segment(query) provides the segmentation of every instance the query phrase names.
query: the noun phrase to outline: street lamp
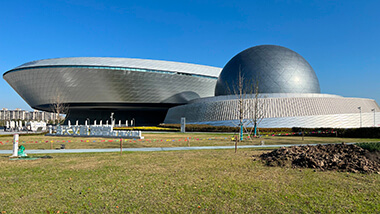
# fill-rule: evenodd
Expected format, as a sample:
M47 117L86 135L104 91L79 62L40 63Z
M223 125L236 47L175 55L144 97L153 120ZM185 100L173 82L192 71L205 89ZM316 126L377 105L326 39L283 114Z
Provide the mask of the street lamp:
M362 112L361 107L358 107L358 108L360 111L360 129L362 126Z
M376 108L370 110L374 112L374 120L373 118L374 123L374 127L376 127L375 116L375 111L376 113L375 109Z

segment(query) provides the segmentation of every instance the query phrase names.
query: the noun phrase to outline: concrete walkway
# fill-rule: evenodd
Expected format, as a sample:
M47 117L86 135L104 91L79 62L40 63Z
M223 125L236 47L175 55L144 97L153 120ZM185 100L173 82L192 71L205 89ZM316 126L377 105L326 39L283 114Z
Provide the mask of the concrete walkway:
M173 151L196 150L204 150L227 149L234 149L234 146L204 146L200 147L157 147L135 148L123 148L123 151L136 152L145 152L166 151ZM87 153L110 152L120 152L120 148L106 148L104 149L67 149L45 150L24 150L28 154L49 154L70 153ZM249 148L270 148L283 147L309 145L317 145L319 144L288 144L284 145L244 145L238 146L238 149ZM0 154L13 154L12 150L0 150ZM345 143L348 144L355 144L353 143ZM321 146L325 144L320 144Z

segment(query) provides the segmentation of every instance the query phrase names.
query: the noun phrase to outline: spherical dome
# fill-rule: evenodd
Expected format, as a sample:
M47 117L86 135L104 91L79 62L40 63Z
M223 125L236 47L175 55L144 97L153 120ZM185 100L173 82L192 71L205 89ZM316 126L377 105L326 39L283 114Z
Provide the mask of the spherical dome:
M274 45L261 45L246 49L235 56L225 65L218 79L215 90L215 96L222 95L228 95L235 94L234 92L238 88L239 74L240 73L244 80L244 90L249 93L253 82L257 82L259 90L259 93L320 93L320 88L318 79L314 71L307 61L299 54L287 48Z

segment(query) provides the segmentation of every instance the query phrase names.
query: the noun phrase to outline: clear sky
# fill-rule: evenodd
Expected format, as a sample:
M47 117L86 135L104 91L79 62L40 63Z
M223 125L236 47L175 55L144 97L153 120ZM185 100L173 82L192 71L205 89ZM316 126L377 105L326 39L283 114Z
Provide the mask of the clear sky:
M265 44L272 44L284 46L299 53L311 64L319 79L322 93L335 94L347 97L359 97L375 99L380 105L380 0L353 1L349 0L336 1L332 0L282 1L260 0L209 1L205 0L193 1L181 0L177 1L113 0L43 0L39 1L27 0L0 0L0 68L1 74L26 62L47 58L91 56L96 57L122 57L166 60L192 63L222 67L236 54L250 47ZM0 77L0 108L20 108L30 110L28 105L7 83L4 79Z

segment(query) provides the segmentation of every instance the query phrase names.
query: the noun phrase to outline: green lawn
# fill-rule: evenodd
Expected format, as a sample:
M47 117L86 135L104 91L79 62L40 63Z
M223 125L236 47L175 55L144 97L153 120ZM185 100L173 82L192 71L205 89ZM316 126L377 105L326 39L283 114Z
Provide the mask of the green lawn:
M231 134L199 133L147 133L143 132L144 140L132 140L134 139L123 140L123 146L126 148L149 147L172 147L195 146L219 146L234 145L234 142L230 139L234 136ZM21 135L19 141L19 145L24 145L27 153L27 149L43 149L58 148L64 143L67 149L92 148L120 148L120 139L98 138L70 137L55 137L39 135L25 136ZM329 137L306 137L303 142L301 136L265 136L260 138L256 138L252 140L246 139L238 145L256 145L260 144L260 141L264 141L266 145L275 144L303 144L326 143L357 142L367 142L380 141L380 139L345 138ZM0 150L11 150L13 137L11 136L0 136Z
M251 157L263 152L249 149L240 149L236 154L231 150L217 150L158 152L126 152L121 156L117 153L54 154L52 159L45 159L12 161L7 157L0 157L0 210L9 213L59 213L114 213L149 213L153 212L160 213L172 212L177 213L227 213L231 212L244 213L342 213L350 212L359 213L380 213L380 174L357 174L328 171L322 172L309 169L297 169L273 167L267 167L261 162Z

